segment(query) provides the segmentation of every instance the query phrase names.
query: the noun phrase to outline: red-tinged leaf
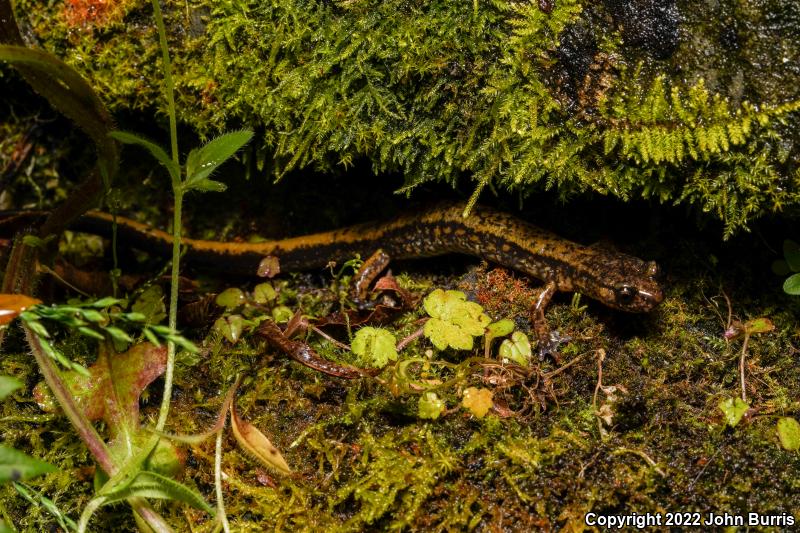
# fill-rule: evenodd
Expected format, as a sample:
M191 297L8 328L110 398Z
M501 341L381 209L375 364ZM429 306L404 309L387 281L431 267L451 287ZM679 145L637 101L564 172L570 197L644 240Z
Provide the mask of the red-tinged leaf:
M395 277L390 273L389 273L376 281L373 292L386 291L394 292L400 299L403 308L407 309L413 306L414 300L413 296L406 290L400 287L397 282Z
M279 259L275 256L265 256L261 261L258 267L257 272L257 276L262 277L268 278L272 278L280 273L280 268Z
M21 294L0 294L0 325L8 324L21 313L34 305L42 303L40 300Z
M749 334L756 334L765 333L774 330L775 328L774 324L772 323L770 319L764 317L748 320L745 324L745 331Z
M726 340L730 340L737 337L741 335L745 332L745 327L742 323L738 321L734 321L728 329L724 332L723 336Z
M291 470L280 452L270 441L266 436L253 425L239 417L234 402L231 406L231 424L234 435L237 441L242 448L259 460L262 464L275 470L283 474L291 474Z
M138 428L139 398L143 390L166 370L166 347L157 347L149 343L143 343L132 346L128 351L117 354L103 347L102 343L97 361L89 369L89 377L73 372L64 372L64 380L84 413L91 420L103 420L107 423L112 434L116 436L123 431L134 433Z

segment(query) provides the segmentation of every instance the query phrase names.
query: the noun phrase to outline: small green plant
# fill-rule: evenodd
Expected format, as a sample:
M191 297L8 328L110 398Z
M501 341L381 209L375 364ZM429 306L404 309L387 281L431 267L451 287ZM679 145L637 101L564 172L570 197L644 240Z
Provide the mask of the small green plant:
M437 419L444 411L446 407L444 400L440 399L438 395L434 392L429 391L423 393L420 397L418 403L418 416L423 419Z
M158 0L153 0L152 3L159 36L159 41L162 54L162 69L164 76L164 85L168 106L171 156L158 145L133 133L118 131L110 133L111 137L123 143L139 145L147 150L161 164L168 170L171 181L174 203L172 264L168 322L169 328L174 331L177 325L178 279L180 271L180 254L182 227L182 208L184 195L191 191L207 192L212 191L224 191L226 187L223 183L208 178L219 166L229 159L252 138L252 131L246 130L227 133L212 140L203 146L190 151L182 167L179 160L177 129L177 116L174 98L174 87L164 22ZM163 399L156 427L161 431L164 427L169 413L175 361L175 342L168 341L168 356Z
M394 335L387 330L368 326L362 328L357 331L352 342L352 352L361 358L362 363L372 367L380 368L392 361L398 360L397 341Z
M745 413L750 409L750 405L745 401L737 397L735 398L729 398L722 400L718 403L718 407L723 413L727 424L732 427L736 426L741 420Z
M483 335L491 320L480 305L466 300L466 296L462 291L436 289L425 298L424 307L431 318L425 323L424 332L438 350L443 350L449 347L458 350L471 350L473 346L473 338Z
M511 339L505 339L500 346L499 355L505 361L511 361L521 366L525 367L529 366L532 355L531 345L527 335L519 331L512 332Z

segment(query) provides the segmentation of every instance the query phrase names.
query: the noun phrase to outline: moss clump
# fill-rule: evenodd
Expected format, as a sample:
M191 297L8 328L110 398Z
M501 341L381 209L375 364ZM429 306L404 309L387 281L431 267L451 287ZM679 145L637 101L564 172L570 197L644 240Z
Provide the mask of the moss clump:
M407 191L427 181L471 181L477 194L486 184L526 193L554 187L562 197L588 190L625 199L643 197L698 206L724 222L726 236L758 216L798 205L800 192L796 152L797 130L780 125L797 108L800 96L791 86L780 92L773 84L748 83L748 76L762 76L752 50L708 43L713 68L701 68L696 58L704 53L695 40L686 45L679 37L679 22L685 19L687 31L701 33L701 7L659 6L648 1L599 4L562 0L550 11L533 2L338 2L233 0L221 3L167 3L182 119L204 135L235 123L261 124L260 169L268 159L276 176L298 167L344 168L365 155L377 171L402 171ZM126 2L114 17L76 25L65 12L70 6L56 2L46 10L22 0L17 8L47 46L84 71L116 111L152 107L157 98L156 45L147 1ZM759 61L773 60L761 36L772 24L762 9L751 8L723 14L736 23L735 42L758 42ZM784 57L794 57L798 44L783 40ZM724 63L714 53L734 58ZM685 73L687 63L697 70Z

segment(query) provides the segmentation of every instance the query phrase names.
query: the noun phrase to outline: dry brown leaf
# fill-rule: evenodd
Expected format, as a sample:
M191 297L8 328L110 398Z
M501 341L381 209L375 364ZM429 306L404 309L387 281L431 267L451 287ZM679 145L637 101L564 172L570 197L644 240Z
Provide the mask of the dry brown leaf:
M231 425L234 435L240 446L256 458L263 464L278 471L283 474L291 474L291 470L280 452L263 433L253 425L239 417L236 408L234 401L231 406Z

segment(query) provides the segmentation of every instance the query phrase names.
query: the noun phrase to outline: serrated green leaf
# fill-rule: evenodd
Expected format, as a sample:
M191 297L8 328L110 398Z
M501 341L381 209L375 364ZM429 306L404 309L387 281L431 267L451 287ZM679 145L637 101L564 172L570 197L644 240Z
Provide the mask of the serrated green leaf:
M48 463L29 456L15 449L0 444L0 483L29 479L44 474L56 471L57 469Z
M138 496L146 498L165 499L182 502L213 515L214 510L199 493L185 485L173 479L151 471L142 471L123 489L105 495L106 504L121 501L133 496Z
M796 451L800 449L800 424L793 417L781 417L777 423L777 433L781 444L783 448L789 451Z
M733 427L737 425L750 407L745 401L737 397L738 398L730 398L722 400L719 402L718 406L725 416L726 422Z
M449 347L458 350L471 350L473 347L473 337L457 326L443 320L436 318L431 318L425 324L423 330L424 335L428 338L437 349L444 350Z
M0 400L2 400L11 394L15 390L21 388L23 384L15 378L10 376L0 375Z
M212 140L202 147L192 150L187 158L186 163L187 178L186 185L192 188L196 188L196 183L205 179L223 163L231 157L252 138L253 133L250 129L226 133Z
M460 350L471 350L473 346L473 337L483 335L485 328L491 320L483 311L482 307L477 303L466 301L466 295L460 291L436 289L427 296L422 304L431 317L425 324L423 332L439 350L449 347Z
M353 353L359 356L364 364L377 368L381 368L386 365L389 361L396 361L398 357L398 353L396 347L397 342L395 336L390 332L384 329L366 326L360 329L355 334L351 347Z
M108 135L116 140L125 144L132 144L140 146L149 151L153 157L167 169L173 182L178 182L180 179L180 169L165 151L157 144L145 138L130 132L120 131L113 131Z
M786 279L783 285L784 292L790 295L800 295L800 273L796 273Z

